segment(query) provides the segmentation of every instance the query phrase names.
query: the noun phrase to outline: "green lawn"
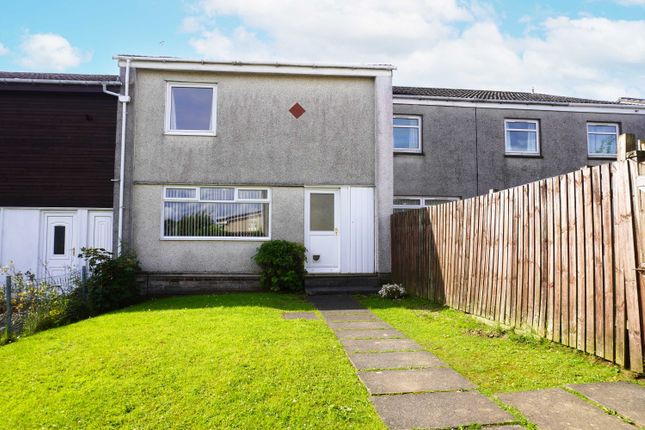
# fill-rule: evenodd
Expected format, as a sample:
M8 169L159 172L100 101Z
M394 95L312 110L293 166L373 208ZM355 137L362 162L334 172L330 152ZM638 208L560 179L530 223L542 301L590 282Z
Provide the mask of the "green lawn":
M411 298L395 301L372 297L360 297L361 301L380 317L436 355L474 383L485 393L532 390L569 384L604 381L629 380L630 376L614 365L567 347L543 340L504 332L497 328L482 323L471 316L458 311L435 305L423 299Z
M298 295L248 294L183 297L150 301L128 309L37 334L0 348L0 427L5 428L214 428L293 429L316 428L383 428L364 389L333 333L321 320L282 320L282 311L312 310L311 305Z

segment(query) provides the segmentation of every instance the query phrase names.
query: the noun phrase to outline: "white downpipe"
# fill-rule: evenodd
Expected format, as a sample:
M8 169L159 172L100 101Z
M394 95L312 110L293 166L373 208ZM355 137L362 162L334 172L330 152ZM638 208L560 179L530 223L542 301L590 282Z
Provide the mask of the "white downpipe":
M124 181L126 138L127 105L130 100L129 97L129 85L130 59L127 59L125 73L125 87L124 98L119 100L122 101L122 119L121 130L120 153L119 187L118 229L117 240L117 255L120 255L122 251L123 229L124 192Z

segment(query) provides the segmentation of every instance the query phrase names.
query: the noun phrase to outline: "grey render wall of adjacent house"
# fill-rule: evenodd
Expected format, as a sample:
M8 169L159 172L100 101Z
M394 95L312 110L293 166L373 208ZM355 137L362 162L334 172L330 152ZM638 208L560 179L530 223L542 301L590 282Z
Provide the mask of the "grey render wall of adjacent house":
M608 122L619 123L621 132L633 133L639 136L645 136L645 114L587 113L564 111L485 108L396 104L395 100L394 114L422 115L422 142L423 154L394 154L394 196L437 196L466 198L485 193L492 189L503 189L576 170L581 167L611 161L607 159L590 158L587 154L586 122ZM504 119L530 119L539 121L540 135L540 157L505 155Z
M196 72L131 68L131 99L128 108L123 238L126 245L136 251L145 271L162 271L245 273L258 271L251 258L261 241L183 240L161 240L161 216L164 185L191 185L262 186L271 189L271 238L300 242L304 241L304 186L345 185L376 187L375 195L387 203L378 214L380 271L389 272L389 218L392 194L391 181L376 183L377 160L388 178L392 178L391 149L391 128L384 132L376 125L376 104L387 105L387 122L391 116L391 78L387 78L387 98L377 97L374 77L351 77L246 73ZM164 128L167 82L217 83L217 136L182 136L164 134ZM307 111L297 120L288 111L296 101ZM118 192L115 192L115 220L118 216ZM117 148L117 176L120 159ZM377 141L382 141L380 149L375 147Z

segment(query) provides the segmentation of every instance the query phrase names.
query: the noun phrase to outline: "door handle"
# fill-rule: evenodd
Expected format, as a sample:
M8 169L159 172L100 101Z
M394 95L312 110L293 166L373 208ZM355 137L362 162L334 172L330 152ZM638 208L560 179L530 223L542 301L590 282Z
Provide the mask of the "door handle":
M336 226L334 229L335 234L337 235L339 234L339 230Z

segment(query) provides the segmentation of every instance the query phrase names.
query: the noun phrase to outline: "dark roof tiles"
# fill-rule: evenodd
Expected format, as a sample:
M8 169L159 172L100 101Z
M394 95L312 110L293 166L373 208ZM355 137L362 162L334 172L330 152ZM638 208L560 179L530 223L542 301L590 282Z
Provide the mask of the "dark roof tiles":
M0 71L0 79L15 79L38 80L49 80L72 81L93 81L108 82L119 81L119 76L115 75L82 74L51 73L18 72Z
M547 103L560 104L578 103L589 104L620 104L617 102L606 101L536 93L486 90L460 89L394 86L393 91L394 96L418 96L426 98L443 99L460 99L466 101L484 101L549 104Z

